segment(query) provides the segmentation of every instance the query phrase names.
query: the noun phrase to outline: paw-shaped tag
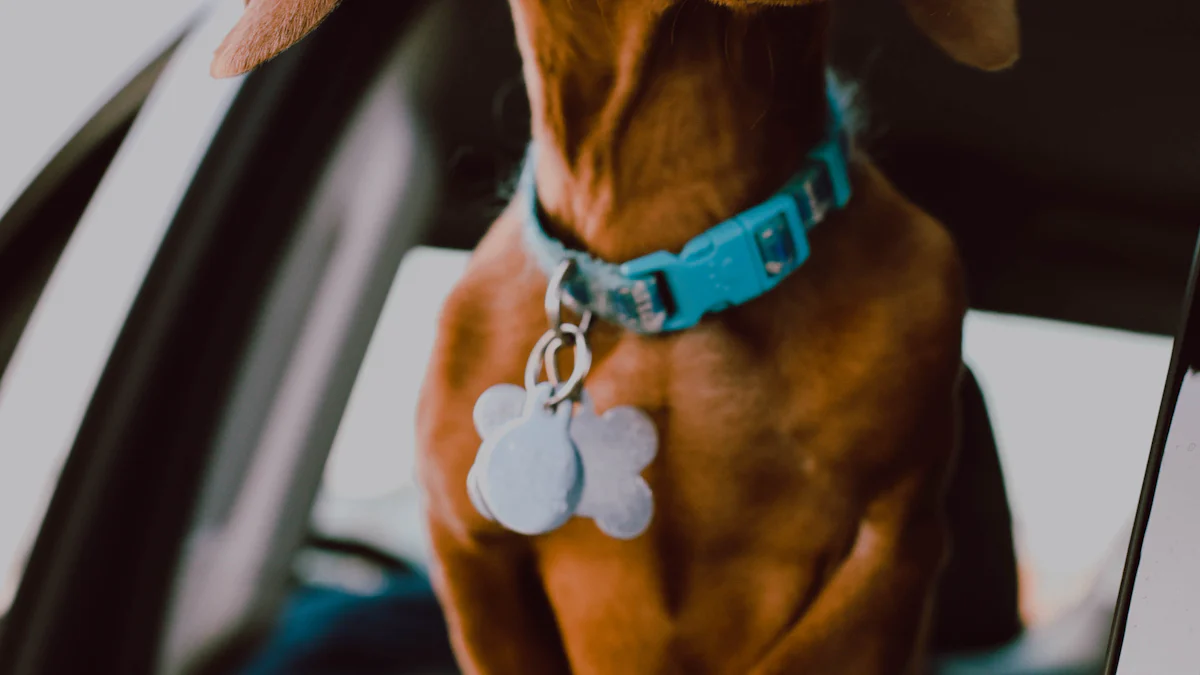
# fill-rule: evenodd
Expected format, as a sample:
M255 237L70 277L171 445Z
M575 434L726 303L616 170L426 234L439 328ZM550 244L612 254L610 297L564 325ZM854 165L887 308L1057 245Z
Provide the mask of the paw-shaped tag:
M658 434L652 419L640 409L628 406L617 407L597 416L592 401L585 391L578 409L571 422L570 432L583 462L585 481L582 499L577 510L578 515L592 518L602 532L616 539L632 539L638 537L648 528L653 516L654 504L651 489L640 473L655 459L658 448Z
M528 391L512 385L498 385L488 390L477 400L473 415L476 428L483 441L475 462L468 476L468 492L475 507L484 516L515 532L528 535L542 534L558 528L574 515L583 491L583 472L579 456L569 432L572 414L569 401L551 409L545 406L553 392L553 385L542 383Z

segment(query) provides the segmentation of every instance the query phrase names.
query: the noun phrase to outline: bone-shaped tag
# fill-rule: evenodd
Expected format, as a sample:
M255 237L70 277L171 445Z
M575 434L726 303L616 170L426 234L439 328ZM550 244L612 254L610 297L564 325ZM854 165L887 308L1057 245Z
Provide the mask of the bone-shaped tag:
M602 532L615 539L632 539L641 535L649 526L654 512L653 494L641 473L656 457L658 446L657 430L651 418L642 410L628 406L613 408L598 416L595 412L594 403L585 391L571 423L570 432L583 462L585 481L582 499L575 513L593 519Z
M568 431L571 421L571 404L567 402L549 410L545 404L553 393L552 385L543 382L528 392L512 385L499 385L486 391L476 403L473 415L476 427L483 441L475 462L468 475L468 494L479 512L510 530L527 535L543 534L559 527L572 517L581 497L583 486L583 472L578 453Z

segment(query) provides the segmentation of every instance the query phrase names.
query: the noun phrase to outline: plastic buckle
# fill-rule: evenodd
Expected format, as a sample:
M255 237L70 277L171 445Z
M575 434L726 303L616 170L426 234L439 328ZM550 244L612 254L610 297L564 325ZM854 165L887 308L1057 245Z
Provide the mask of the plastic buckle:
M778 195L710 230L688 243L679 255L661 251L621 265L621 273L634 280L658 276L670 296L671 311L661 328L663 332L681 330L695 326L704 315L747 302L765 293L808 259L810 250L805 226L795 199L787 195Z

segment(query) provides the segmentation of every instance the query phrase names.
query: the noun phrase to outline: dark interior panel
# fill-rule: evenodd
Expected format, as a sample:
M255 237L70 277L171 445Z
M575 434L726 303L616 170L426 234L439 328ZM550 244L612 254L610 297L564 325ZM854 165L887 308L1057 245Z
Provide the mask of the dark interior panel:
M953 229L966 256L974 306L1162 334L1173 334L1200 219L1200 91L1190 84L1200 63L1200 7L1190 3L1150 0L1142 3L1062 1L1020 3L1024 54L1012 71L979 73L949 60L918 33L898 4L869 0L837 0L835 6L835 64L862 85L862 102L871 120L868 147L889 175L913 199Z

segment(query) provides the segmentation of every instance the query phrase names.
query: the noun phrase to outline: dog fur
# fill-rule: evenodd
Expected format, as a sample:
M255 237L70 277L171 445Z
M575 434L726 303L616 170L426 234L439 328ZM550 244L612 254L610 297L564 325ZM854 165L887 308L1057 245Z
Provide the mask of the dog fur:
M467 675L786 674L889 675L918 672L933 591L947 549L942 489L954 452L955 401L965 300L958 252L943 226L911 205L861 153L852 162L853 199L812 233L813 258L769 294L675 334L645 338L600 322L590 335L596 359L586 385L600 411L616 405L636 405L655 417L663 448L645 475L655 491L658 511L649 531L635 541L613 541L582 519L535 539L511 534L477 515L464 486L480 441L471 423L473 402L492 384L520 382L529 351L547 326L542 300L547 280L525 252L520 234L523 193L489 230L445 307L419 410L419 465L434 553L434 578L461 665ZM539 195L559 239L614 263L662 249L676 250L701 231L766 197L791 174L824 129L827 7L824 3L679 0L510 0L532 108ZM1017 58L1017 22L1012 0L907 0L916 24L955 59L986 70L1007 66ZM333 10L333 0L256 0L215 59L214 74L242 72L273 56Z

